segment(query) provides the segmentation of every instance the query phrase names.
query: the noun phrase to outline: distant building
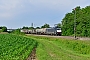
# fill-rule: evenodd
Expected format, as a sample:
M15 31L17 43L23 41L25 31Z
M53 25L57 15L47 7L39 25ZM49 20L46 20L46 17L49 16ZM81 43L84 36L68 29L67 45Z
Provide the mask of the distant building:
M17 29L7 29L7 32L11 32Z

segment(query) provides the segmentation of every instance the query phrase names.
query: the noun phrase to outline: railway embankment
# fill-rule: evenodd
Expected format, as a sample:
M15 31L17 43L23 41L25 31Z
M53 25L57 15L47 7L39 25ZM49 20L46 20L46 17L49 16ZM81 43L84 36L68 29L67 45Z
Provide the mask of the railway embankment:
M29 35L40 36L48 37L59 38L68 39L72 40L75 39L74 36L57 36L45 35L41 35L31 34L27 34L25 35ZM88 37L76 37L76 40L90 40L90 38Z

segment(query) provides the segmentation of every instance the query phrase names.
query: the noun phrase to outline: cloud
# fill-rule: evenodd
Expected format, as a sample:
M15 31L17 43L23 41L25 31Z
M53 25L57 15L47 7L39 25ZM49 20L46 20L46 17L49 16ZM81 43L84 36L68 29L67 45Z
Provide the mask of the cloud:
M88 4L88 2L86 2L90 0L30 0L29 0L30 4L34 5L36 7L41 8L45 8L50 9L59 10L64 11L62 10L73 8L77 6L84 6Z
M22 1L20 0L0 0L0 18L8 18L9 17L10 18L17 13L18 13L18 11L21 7L22 9Z
M1 0L2 4L0 5L0 9L10 10L17 7L18 3L18 1L14 0Z
M86 2L90 0L74 0L75 1L71 0L0 0L0 18L2 18L7 17L5 18L10 17L11 17L15 15L18 15L19 13L28 12L32 12L30 13L40 11L44 10L42 11L47 10L49 10L62 11L60 12L64 11L69 10L77 6L76 5L78 6L81 5L83 6L88 4L88 2Z
M0 13L0 17L5 18L6 17L7 18L12 16L12 14L10 13L2 13L1 15Z
M62 19L66 13L72 11L72 9L76 7L77 6L85 7L85 6L90 4L90 2L89 4L90 0L0 0L0 24L4 25L5 24L10 27L11 26L16 27L24 25L27 25L27 23L30 27L30 23L33 22L37 24L39 27L41 23L42 24L49 22L47 23L53 24L59 22L61 19L62 21Z

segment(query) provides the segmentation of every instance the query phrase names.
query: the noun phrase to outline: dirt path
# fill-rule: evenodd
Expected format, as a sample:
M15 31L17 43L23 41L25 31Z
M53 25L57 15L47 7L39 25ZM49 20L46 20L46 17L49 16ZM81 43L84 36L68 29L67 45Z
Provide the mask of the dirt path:
M37 60L36 55L36 48L34 48L30 55L27 59L28 60Z

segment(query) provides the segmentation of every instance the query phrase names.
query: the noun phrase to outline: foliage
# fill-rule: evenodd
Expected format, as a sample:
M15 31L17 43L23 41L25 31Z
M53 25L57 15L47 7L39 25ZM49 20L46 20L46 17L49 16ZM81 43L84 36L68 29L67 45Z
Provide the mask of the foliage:
M20 29L17 29L11 32L11 33L20 35L24 35L26 33L21 32Z
M0 27L1 30L3 28L1 27Z
M34 27L28 27L22 26L24 27L20 29L34 29Z
M61 23L59 23L57 24L58 28L61 28Z
M7 32L7 27L3 27L2 30L2 32Z
M28 38L26 38L21 36L6 34L0 34L0 60L26 60L27 58L30 54L33 48L36 47L37 43L35 40Z
M3 26L1 26L0 29L2 29L2 32L7 32L7 27Z
M2 31L2 29L0 29L0 34Z
M40 29L40 27L36 27L36 29Z
M74 33L74 24L75 22L74 23L75 16L75 12L76 10L76 32L77 36L84 36L89 37L90 35L90 6L86 6L85 8L80 8L80 6L76 7L75 9L74 8L72 12L66 14L62 21L62 34L65 35L73 35Z
M42 28L49 28L51 26L48 24L44 24L44 25L40 27Z
M23 29L30 29L27 27L23 26L22 30Z
M34 29L34 27L30 27L27 29Z

